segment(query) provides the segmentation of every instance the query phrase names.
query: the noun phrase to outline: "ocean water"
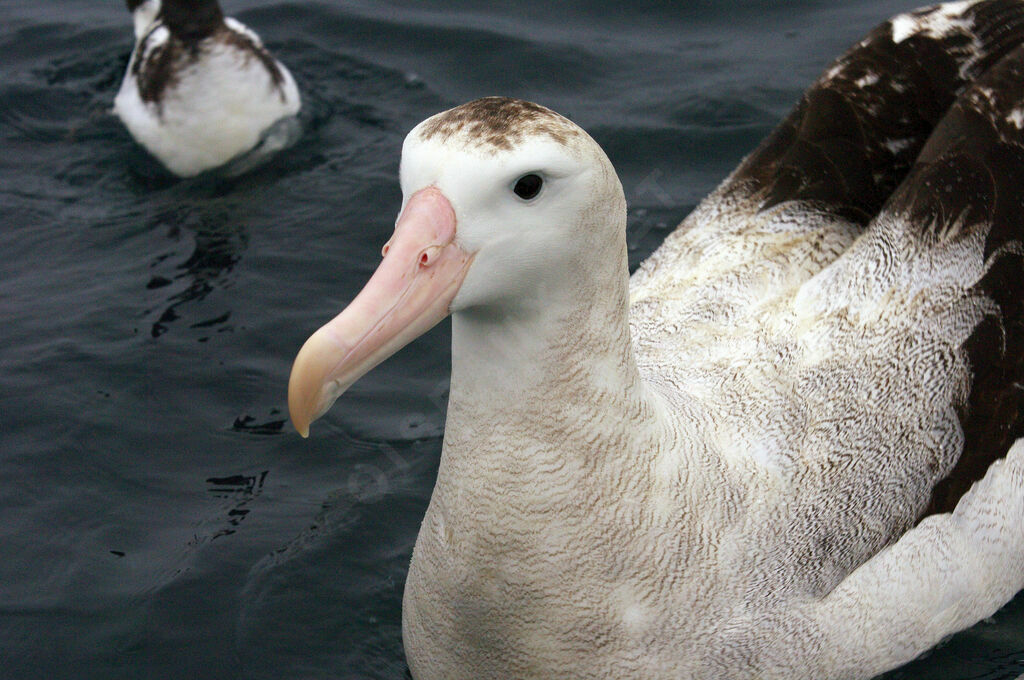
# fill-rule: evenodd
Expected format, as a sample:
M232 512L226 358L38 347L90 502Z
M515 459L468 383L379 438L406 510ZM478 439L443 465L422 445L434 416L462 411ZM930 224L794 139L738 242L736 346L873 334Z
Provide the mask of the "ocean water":
M2 0L0 18L0 677L12 679L404 679L406 672L400 637L401 594L410 551L433 484L443 430L451 333L444 323L360 381L302 441L286 421L286 387L291 361L306 336L350 301L374 268L399 206L397 171L402 138L423 117L475 97L500 93L541 102L575 119L603 145L619 170L630 203L629 242L635 266L773 126L826 64L876 23L912 4L883 0L697 1L687 3L539 2L288 2L225 0L225 10L256 29L296 76L305 102L302 140L261 169L235 179L174 180L136 146L109 111L131 49L131 21L121 2ZM1024 672L1024 599L886 678L1008 680Z

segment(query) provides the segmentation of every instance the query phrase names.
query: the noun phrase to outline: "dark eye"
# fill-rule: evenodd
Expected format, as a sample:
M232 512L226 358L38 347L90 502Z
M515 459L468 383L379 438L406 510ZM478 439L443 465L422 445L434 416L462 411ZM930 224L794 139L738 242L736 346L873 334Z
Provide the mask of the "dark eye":
M519 178L516 183L514 189L514 193L521 198L528 200L535 198L539 193L543 184L543 179L537 174L530 173Z

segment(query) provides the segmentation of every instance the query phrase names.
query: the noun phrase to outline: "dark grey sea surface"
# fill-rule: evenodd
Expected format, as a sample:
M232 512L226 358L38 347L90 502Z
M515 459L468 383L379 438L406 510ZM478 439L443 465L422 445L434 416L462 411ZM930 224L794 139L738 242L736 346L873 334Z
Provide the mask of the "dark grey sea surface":
M449 365L449 326L442 324L355 385L303 441L286 421L286 385L292 358L307 336L351 299L375 267L399 206L397 173L402 137L425 116L478 96L500 94L532 99L570 116L602 143L620 172L630 205L629 238L633 266L773 127L825 65L872 26L911 4L882 0L693 2L294 2L225 0L225 9L258 31L295 75L305 101L301 142L261 169L238 178L176 181L135 145L109 111L133 42L129 15L116 0L0 1L0 679L402 679L406 673L400 637L401 594L409 556L433 483L441 446ZM1024 598L888 678L1010 679L1024 672Z

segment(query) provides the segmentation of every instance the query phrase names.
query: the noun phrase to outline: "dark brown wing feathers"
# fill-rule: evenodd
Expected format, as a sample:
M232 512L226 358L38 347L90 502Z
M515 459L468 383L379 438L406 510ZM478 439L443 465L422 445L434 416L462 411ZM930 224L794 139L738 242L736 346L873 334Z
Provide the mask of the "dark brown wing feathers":
M892 22L883 23L833 63L774 132L743 163L732 178L738 187L752 187L761 197L764 210L791 199L812 202L818 209L866 225L908 173L939 120L968 85L1024 40L1024 3L1005 0L990 0L973 4L964 14L972 25L941 36L922 31L896 41Z
M928 512L947 512L994 461L1004 456L1015 439L1024 436L1024 247L1020 244L1024 236L1024 46L1020 46L983 74L954 104L934 131L905 182L894 193L885 209L905 217L906 222L920 228L926 242L981 234L984 238L987 270L971 291L995 302L995 310L976 329L962 348L974 375L967 403L958 406L965 437L964 451L952 473L935 487Z

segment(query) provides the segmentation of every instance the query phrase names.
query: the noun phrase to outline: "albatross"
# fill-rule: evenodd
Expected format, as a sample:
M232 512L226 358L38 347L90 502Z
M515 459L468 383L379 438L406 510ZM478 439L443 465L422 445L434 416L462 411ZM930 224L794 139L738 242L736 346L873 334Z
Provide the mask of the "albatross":
M348 307L309 338L295 359L289 384L290 417L302 436L351 383L443 318L452 317L452 377L440 469L410 563L403 604L403 636L408 664L415 680L526 679L867 678L906 663L953 633L993 614L1024 586L1024 15L1022 1L953 2L900 15L877 27L830 66L787 117L630 277L627 269L626 202L617 174L601 148L577 125L541 105L497 96L473 101L424 120L405 139L400 170L403 204L378 270Z
M125 0L132 13L136 43L113 108L132 136L171 172L180 177L189 177L229 164L230 174L245 171L296 140L300 131L297 116L302 103L295 81L287 68L270 54L256 33L236 19L224 16L217 0Z

